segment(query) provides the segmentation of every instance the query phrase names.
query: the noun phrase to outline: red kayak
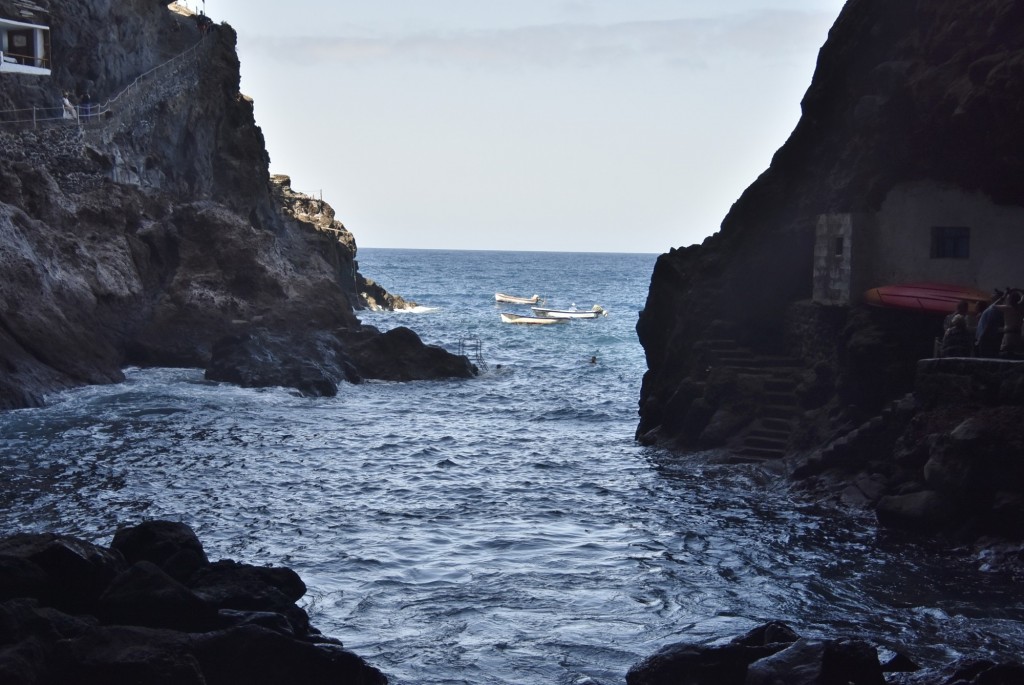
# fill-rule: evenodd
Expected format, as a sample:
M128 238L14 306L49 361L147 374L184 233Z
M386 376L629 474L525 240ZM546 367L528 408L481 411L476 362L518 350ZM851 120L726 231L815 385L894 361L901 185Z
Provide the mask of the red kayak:
M870 289L863 294L864 304L881 307L945 314L953 312L959 300L965 300L970 303L990 302L992 294L973 287L938 283L915 283L913 284L889 285Z

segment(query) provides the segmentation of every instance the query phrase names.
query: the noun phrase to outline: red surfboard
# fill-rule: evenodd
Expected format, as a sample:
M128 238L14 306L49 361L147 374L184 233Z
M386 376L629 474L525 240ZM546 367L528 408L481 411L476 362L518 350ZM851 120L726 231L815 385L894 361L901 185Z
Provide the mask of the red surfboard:
M966 300L970 303L979 302L990 302L992 294L973 287L938 283L915 283L911 284L889 285L870 289L863 294L863 302L873 306L942 314L947 314L955 311L956 304L961 300Z

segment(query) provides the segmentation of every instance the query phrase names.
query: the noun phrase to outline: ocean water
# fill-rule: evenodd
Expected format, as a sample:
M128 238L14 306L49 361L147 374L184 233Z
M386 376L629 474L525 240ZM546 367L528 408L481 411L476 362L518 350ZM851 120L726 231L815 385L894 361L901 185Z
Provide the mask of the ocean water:
M666 644L683 640L703 643L733 636L769 619L783 619L805 636L857 636L932 664L965 653L1017 657L1024 640L1024 600L1013 578L979 572L973 559L877 531L872 520L836 514L789 497L778 476L757 467L716 465L712 453L676 456L634 443L637 400L645 362L634 328L645 298L655 255L362 249L361 272L421 306L411 313L362 312L363 322L385 329L409 325L429 343L481 356L481 375L473 380L344 385L336 398L304 399L284 389L249 390L204 381L200 370L131 369L121 385L83 388L53 396L46 408L0 413L0 532L57 531L108 544L118 524L153 518L182 520L195 528L211 557L293 567L310 586L305 602L316 626L374 663L397 684L621 684L629 666ZM495 291L543 296L551 307L603 305L609 316L542 328L502 324L498 312L528 309L494 302Z

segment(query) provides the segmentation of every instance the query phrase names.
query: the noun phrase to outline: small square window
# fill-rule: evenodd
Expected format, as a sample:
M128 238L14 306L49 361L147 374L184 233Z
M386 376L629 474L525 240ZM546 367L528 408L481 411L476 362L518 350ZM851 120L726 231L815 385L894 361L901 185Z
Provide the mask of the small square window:
M968 259L970 255L970 228L959 226L938 226L931 229L931 257L943 259Z

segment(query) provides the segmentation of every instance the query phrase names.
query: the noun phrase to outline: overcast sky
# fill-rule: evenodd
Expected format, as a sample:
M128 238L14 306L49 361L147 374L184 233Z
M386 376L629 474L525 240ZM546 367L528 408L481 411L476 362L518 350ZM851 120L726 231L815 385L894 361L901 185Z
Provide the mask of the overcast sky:
M794 128L820 49L845 0L294 0L208 0L204 9L216 22L225 21L238 30L243 92L254 98L256 118L266 137L272 172L290 174L296 191L323 196L362 247L584 251L658 253L697 242L716 231L735 199L763 170ZM203 9L202 0L188 0L189 7Z

